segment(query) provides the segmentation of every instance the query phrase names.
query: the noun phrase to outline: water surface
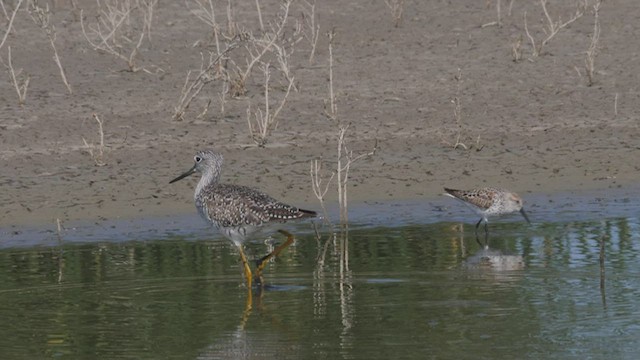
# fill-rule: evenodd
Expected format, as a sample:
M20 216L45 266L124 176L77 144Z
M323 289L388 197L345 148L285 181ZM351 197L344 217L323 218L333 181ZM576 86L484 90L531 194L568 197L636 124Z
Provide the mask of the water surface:
M490 249L479 247L473 235L473 218L461 230L456 218L467 219L472 215L454 205L431 223L389 222L354 225L347 235L316 237L307 223L294 228L299 240L265 269L267 286L264 291L253 290L253 303L249 310L237 254L228 243L202 226L192 231L168 231L127 238L106 236L57 242L55 234L40 244L2 246L0 254L0 354L2 359L67 358L150 358L203 359L236 358L318 359L531 358L634 358L640 351L640 270L639 219L630 213L607 211L604 216L546 216L548 207L541 206L531 212L535 223L529 227L517 217L490 224ZM248 251L254 259L265 253L269 246L260 241L248 245Z

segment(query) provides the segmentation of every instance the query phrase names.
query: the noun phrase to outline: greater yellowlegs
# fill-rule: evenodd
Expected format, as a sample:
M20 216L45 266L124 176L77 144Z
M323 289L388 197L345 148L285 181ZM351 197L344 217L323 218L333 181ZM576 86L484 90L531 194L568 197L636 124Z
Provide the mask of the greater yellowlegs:
M487 245L488 233L488 217L490 216L507 214L519 211L528 223L530 223L527 215L524 210L522 198L517 194L507 190L487 187L478 189L466 190L459 190L444 188L446 195L454 198L463 202L482 217L477 223L475 229L476 238L479 243L478 236L478 228L484 220L485 238L485 246Z
M217 229L238 248L244 268L248 289L252 287L252 272L243 249L243 243L252 235L262 230L267 226L292 220L315 217L317 212L297 208L281 202L256 189L240 185L219 183L224 156L211 150L197 151L194 157L195 164L191 169L169 182L172 184L196 172L201 172L202 176L196 187L194 197L196 207L200 215ZM268 254L257 261L256 279L260 279L261 273L268 260L277 255L293 242L294 238L292 234L284 230L277 230L286 236L287 240Z

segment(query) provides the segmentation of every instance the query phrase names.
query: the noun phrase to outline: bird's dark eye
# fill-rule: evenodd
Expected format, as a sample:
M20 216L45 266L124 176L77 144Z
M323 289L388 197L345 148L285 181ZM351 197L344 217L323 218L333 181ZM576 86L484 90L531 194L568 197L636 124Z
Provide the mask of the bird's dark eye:
M202 161L202 158L199 156L195 156L194 159L196 163L198 163Z

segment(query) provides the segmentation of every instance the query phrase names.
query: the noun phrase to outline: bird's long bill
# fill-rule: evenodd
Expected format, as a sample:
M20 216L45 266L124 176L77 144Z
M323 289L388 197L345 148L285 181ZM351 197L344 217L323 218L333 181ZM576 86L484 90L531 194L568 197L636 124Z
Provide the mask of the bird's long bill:
M193 167L186 172L177 177L169 182L170 184L180 180L196 172L196 165L193 166Z
M525 211L524 212L524 208L522 208L521 207L520 212L527 222L528 223L530 224L531 223Z

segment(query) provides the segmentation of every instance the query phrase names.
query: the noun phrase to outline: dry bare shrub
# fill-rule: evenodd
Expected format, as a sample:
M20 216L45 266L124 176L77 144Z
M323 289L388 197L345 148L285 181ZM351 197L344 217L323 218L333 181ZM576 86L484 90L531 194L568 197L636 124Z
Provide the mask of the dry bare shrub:
M331 222L328 216L328 212L326 207L325 200L326 195L329 189L329 186L335 175L335 171L332 172L330 177L325 180L325 176L322 175L322 160L316 159L311 161L310 168L310 175L312 184L312 188L316 197L320 203L322 209L323 215L323 220L328 226L333 227Z
M403 17L404 7L404 0L384 0L387 6L391 12L391 14L394 24L395 27L399 27Z
M7 19L8 24L1 41L0 42L0 48L2 48L6 41L8 36L11 31L16 15L22 4L24 0L18 0L13 10L12 10L10 16L6 9L3 1L0 1L0 4L2 4L2 10L6 19Z
M150 38L154 7L159 0L107 0L102 2L98 2L99 8L95 23L89 24L85 27L83 10L81 10L80 19L83 35L94 50L106 53L124 61L131 72L143 71L151 73L147 68L138 66L136 62L136 56L140 51L145 35Z
M336 166L332 173L331 177L327 182L327 187L335 175L340 211L340 224L345 230L348 226L348 181L351 168L357 161L374 155L377 150L377 139L372 150L364 153L356 154L349 148L346 136L350 125L341 120L338 115L337 98L334 91L333 72L333 44L335 37L335 31L333 30L327 34L329 41L329 82L328 89L330 98L325 100L325 115L337 128L337 153ZM322 179L318 176L319 170L317 162L312 162L312 167L311 176L314 193L322 205L326 191L321 188ZM314 163L316 164L314 173Z
M18 102L20 106L24 105L30 79L30 76L24 73L22 69L15 70L12 59L11 47L8 45L7 52L7 58L0 57L0 61L5 68L9 76L11 84L12 84L18 96ZM7 22L7 26L0 42L0 49L3 47L7 39L13 28L13 24L16 16L21 7L24 0L18 0L13 9L9 12L5 6L3 1L0 1L2 11Z
M186 112L192 102L199 94L206 85L220 77L219 73L220 69L219 65L227 53L237 47L237 43L230 43L224 51L217 55L212 52L210 53L207 62L201 53L201 65L194 78L192 78L192 70L188 71L178 102L174 108L173 118L176 120L183 120ZM205 112L209 105L203 111Z
M522 46L523 38L521 34L512 44L512 59L514 62L518 62L522 60Z
M259 108L252 113L250 104L247 110L247 119L252 140L259 146L263 146L267 143L267 139L273 130L277 128L279 118L278 115L286 103L288 97L293 86L294 80L292 76L288 81L288 85L285 93L280 100L279 104L273 111L270 102L270 83L269 83L271 75L269 62L261 65L265 79L264 88L264 111Z
M502 27L502 23L501 4L501 0L496 0L496 14L497 18L496 21L486 23L481 26L482 28L491 26L495 26ZM490 1L487 1L487 6L488 6Z
M304 0L301 3L301 21L298 21L296 27L298 28L298 32L302 33L304 38L307 40L311 47L309 58L309 63L312 64L314 59L317 43L320 33L320 26L317 22L317 16L315 11L316 5L316 0L311 2Z
M557 20L554 20L550 14L547 6L548 0L540 0L540 4L545 17L546 23L543 27L544 37L540 40L536 41L534 37L529 30L527 20L527 14L525 10L524 15L524 24L525 32L531 44L533 57L537 57L542 53L544 48L547 44L550 41L562 30L583 16L587 8L587 0L580 0L577 2L575 10L568 20L562 21L561 16L558 16Z
M92 118L97 121L98 127L99 143L95 144L93 143L89 144L83 136L82 140L86 150L89 154L93 160L96 166L102 166L106 165L105 158L105 148L104 135L103 122L96 113L92 113Z
M587 76L588 81L587 85L592 86L594 82L595 68L595 58L597 53L599 40L601 31L599 19L599 13L602 2L601 0L598 0L593 7L594 11L594 25L593 32L591 36L590 46L586 52L585 65Z
M13 65L11 48L12 47L8 46L7 51L7 57L6 61L2 58L0 58L0 62L2 62L6 69L10 77L10 81L14 88L18 96L18 102L21 106L25 104L27 92L30 80L30 76L21 69L15 70Z
M245 53L244 59L245 64L241 65L240 60L229 59L229 63L230 67L228 71L230 84L230 93L232 97L240 97L245 95L247 90L247 81L255 66L264 61L264 57L268 54L276 52L286 54L291 52L290 48L299 40L297 39L291 41L283 38L283 34L288 20L290 6L293 0L284 0L280 5L280 10L276 16L275 21L271 22L266 30L256 37L252 32L244 30L238 31ZM290 70L280 69L286 72Z
M503 20L502 9L502 1L500 0L496 0L496 21L494 21L481 25L482 28L491 26L495 26L502 27L503 23L502 18ZM514 0L510 0L509 3L507 12L507 16L509 16L510 17L512 13L512 9ZM487 0L486 4L488 8L490 6L491 0Z
M220 26L216 18L216 12L215 8L213 4L213 0L193 0L185 2L189 11L206 24L211 27L211 32L215 46L217 55L221 55L222 53L221 44L220 46L221 41ZM194 4L197 6L195 8L191 8L189 4Z
M455 149L461 148L465 150L470 150L475 148L477 152L483 149L484 145L480 145L480 135L476 138L475 143L470 144L466 144L461 141L462 135L464 128L462 118L462 102L461 98L462 72L459 67L455 76L454 77L456 89L455 94L451 101L453 105L453 117L456 129L455 141L451 142L443 138L442 143Z
M67 89L69 94L73 93L72 89L68 81L55 44L56 36L55 26L50 23L50 14L48 4L43 8L39 5L37 0L30 0L28 4L28 11L35 24L40 27L47 37L49 41L54 54L54 60L59 70L63 82Z
M290 61L296 43L303 38L296 30L291 37L285 37L285 27L287 26L292 0L285 0L280 2L278 11L273 20L266 23L263 22L261 5L259 1L255 2L261 29L255 34L234 20L234 14L231 1L227 1L227 29L223 32L216 18L216 9L212 0L192 0L186 2L190 11L206 24L211 27L216 48L217 57L210 53L209 65L204 61L195 79L191 80L189 72L179 101L174 112L174 118L182 119L189 104L206 83L218 78L222 83L222 90L219 95L221 111L224 112L227 96L234 98L243 97L247 92L248 81L257 66L262 68L262 72L265 76L262 89L264 93L264 107L253 111L250 104L248 110L250 135L256 144L264 146L267 137L277 125L277 116L292 88L297 91L291 69ZM287 91L273 112L271 105L273 93L268 90L273 88L273 74L276 69L284 78L284 84L279 83ZM226 50L221 50L224 43L228 44ZM216 65L212 70L211 64ZM210 61L215 57L217 61Z

